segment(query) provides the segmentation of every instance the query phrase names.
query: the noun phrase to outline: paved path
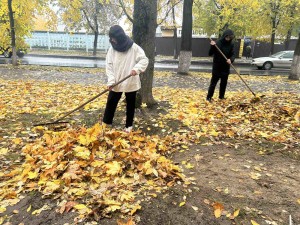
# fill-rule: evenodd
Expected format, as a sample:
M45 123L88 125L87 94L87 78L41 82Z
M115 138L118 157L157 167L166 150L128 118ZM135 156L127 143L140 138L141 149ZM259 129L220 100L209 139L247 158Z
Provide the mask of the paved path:
M24 58L20 59L20 63L24 65L40 65L51 66L68 67L91 68L105 68L105 59L102 57L93 57L71 56L60 56L54 55L50 56L44 55L26 55ZM261 70L256 69L258 68L250 66L251 60L237 59L234 64L240 74L261 75L287 75L290 70L288 69L273 69L269 71ZM155 70L162 70L177 71L178 67L178 60L170 59L163 59L157 58L155 64ZM191 62L190 71L207 72L211 72L212 63L211 59L203 59L199 60L194 60ZM7 59L3 57L0 57L0 64L4 64L11 63L11 59ZM233 69L231 73L234 73Z

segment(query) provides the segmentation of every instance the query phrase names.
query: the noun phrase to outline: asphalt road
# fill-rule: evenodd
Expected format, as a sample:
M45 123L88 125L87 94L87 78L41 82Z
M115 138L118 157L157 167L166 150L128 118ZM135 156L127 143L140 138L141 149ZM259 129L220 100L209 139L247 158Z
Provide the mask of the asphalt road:
M37 55L26 55L25 57L19 60L22 65L41 65L50 66L73 67L98 68L105 68L105 60L101 58L85 57L76 57L78 56L71 57L59 56L53 57ZM290 69L274 68L268 71L264 70L259 70L248 63L238 63L238 62L234 64L236 68L240 74L261 75L288 75ZM210 61L197 62L192 62L190 67L190 71L211 72L212 64ZM177 71L178 65L177 63L171 60L167 60L159 62L155 62L155 70L166 70ZM3 56L0 56L0 64L6 64L11 62L11 59L4 58ZM231 72L234 73L234 71Z

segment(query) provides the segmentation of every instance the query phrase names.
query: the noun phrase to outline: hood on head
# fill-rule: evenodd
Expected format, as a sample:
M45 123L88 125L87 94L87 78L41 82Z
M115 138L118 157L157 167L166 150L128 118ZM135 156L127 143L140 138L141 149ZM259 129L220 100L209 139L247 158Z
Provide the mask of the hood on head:
M122 27L118 25L115 25L111 27L109 31L109 39L112 46L116 51L123 52L127 51L133 45L133 41L126 35ZM114 40L115 38L116 42L112 41L113 38Z
M234 38L234 32L230 29L228 29L224 31L221 39L224 40L225 40L225 37L228 36L231 38L232 41Z
M116 39L118 43L123 43L121 42L126 41L127 37L122 27L118 25L115 25L111 27L109 31L109 35L110 39L112 38Z

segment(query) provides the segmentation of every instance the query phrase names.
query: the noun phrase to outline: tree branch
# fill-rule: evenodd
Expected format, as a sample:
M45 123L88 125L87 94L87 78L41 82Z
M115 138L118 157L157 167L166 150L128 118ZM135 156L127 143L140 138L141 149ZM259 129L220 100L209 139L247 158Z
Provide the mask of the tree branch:
M169 14L173 8L177 5L182 2L182 0L178 0L180 1L174 3L174 5L171 5L173 6L169 9L167 11L164 18L162 19L160 23L156 24L158 25L161 25L164 21L165 23L165 21L169 15ZM169 0L166 5L168 5L170 2L170 0Z
M85 10L83 9L80 10L83 12L83 13L90 27L93 31L95 34L96 31L91 22Z
M133 18L129 15L124 4L123 0L119 0L120 5L123 11L129 20L130 21L133 23L134 22Z

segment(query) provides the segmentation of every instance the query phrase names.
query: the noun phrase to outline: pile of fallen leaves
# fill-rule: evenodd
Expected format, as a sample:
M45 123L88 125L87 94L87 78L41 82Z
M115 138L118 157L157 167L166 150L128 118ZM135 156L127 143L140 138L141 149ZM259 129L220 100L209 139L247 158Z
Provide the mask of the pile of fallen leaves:
M190 134L190 140L196 140L202 137L207 137L220 139L223 138L230 138L247 140L259 140L263 139L284 144L291 146L298 146L300 142L300 109L299 105L300 99L299 95L285 92L280 93L264 92L265 96L255 103L250 102L253 98L249 92L228 92L226 100L216 100L211 103L205 102L205 96L206 92L200 91L181 89L162 88L156 90L155 94L159 95L161 101L166 101L171 105L171 109L168 109L168 113L160 116L157 121L179 120L182 124L182 127L186 127ZM165 127L164 123L161 127Z
M1 193L0 197L2 212L9 204L15 204L24 192L38 190L45 196L51 196L60 199L59 212L62 213L73 208L78 210L81 218L91 214L97 218L105 217L112 212L117 211L131 215L141 208L140 201L135 198L142 194L146 196L154 196L163 189L173 185L178 180L184 180L189 183L182 174L180 169L164 156L171 151L170 140L163 140L153 137L149 138L138 133L129 134L113 130L108 130L98 124L90 128L70 128L69 130L56 132L48 131L39 139L23 147L22 153L26 161L20 166L16 166L10 171L1 172Z

